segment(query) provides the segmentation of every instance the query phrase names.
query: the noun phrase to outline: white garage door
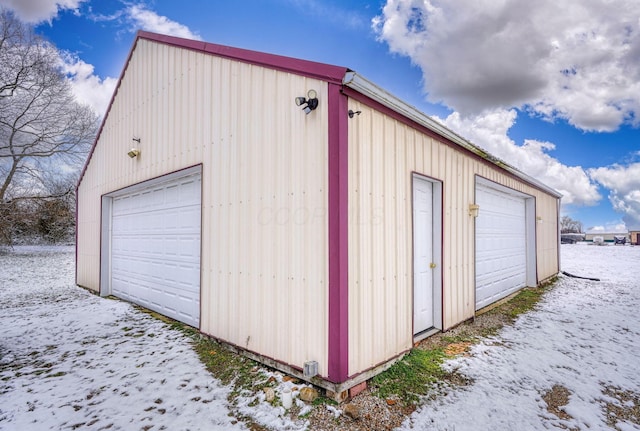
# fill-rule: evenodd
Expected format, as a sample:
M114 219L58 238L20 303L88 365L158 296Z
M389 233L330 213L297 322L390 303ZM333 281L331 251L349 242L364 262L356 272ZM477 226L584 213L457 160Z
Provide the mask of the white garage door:
M156 182L143 188L137 187L135 191L113 198L112 205L111 262L111 294L135 303L195 327L199 327L200 297L200 271L201 177L198 173L161 182Z
M482 184L476 184L476 202L479 206L479 214L476 220L476 309L480 309L526 286L527 274L526 206L524 197Z

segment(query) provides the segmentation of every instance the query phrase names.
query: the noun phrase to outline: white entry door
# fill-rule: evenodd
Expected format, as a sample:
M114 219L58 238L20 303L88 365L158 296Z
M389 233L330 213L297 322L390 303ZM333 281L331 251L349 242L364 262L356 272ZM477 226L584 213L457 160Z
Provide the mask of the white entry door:
M131 188L113 197L112 204L110 250L111 254L110 271L110 293L195 327L199 327L200 298L201 176L198 172L176 178L155 180Z
M434 300L433 235L433 183L418 177L413 177L413 232L414 254L414 334L418 334L435 326Z

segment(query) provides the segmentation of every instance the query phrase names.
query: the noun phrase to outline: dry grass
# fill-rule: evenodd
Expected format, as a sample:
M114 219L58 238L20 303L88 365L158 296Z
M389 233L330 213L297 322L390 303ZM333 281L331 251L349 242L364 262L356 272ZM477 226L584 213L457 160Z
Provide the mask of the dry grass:
M573 418L562 409L569 403L570 391L564 386L556 384L549 390L542 395L542 399L547 403L547 411L561 419L566 420Z

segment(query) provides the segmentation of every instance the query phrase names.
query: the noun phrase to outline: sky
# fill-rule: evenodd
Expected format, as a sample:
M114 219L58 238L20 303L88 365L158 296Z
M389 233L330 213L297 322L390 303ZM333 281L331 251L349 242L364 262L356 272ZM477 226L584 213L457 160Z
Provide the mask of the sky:
M640 0L436 0L263 0L233 1L211 0L0 0L0 6L12 10L19 19L30 24L60 50L63 67L79 100L92 106L100 116L105 112L138 29L348 67L509 164L563 193L561 214L581 222L585 230L617 232L640 228Z

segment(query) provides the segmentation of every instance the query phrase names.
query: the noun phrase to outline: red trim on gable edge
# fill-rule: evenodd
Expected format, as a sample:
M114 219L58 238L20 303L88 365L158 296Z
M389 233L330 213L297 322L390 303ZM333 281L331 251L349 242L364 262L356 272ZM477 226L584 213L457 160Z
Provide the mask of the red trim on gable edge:
M348 98L343 94L341 85L329 84L328 89L328 216L328 271L329 275L328 308L328 380L337 384L348 380L349 347L348 304L348 124L347 120Z
M345 75L349 70L348 68L285 56L215 44L207 42L187 39L143 31L139 31L136 40L144 39L182 48L239 61L260 66L310 77L334 83L341 83Z

